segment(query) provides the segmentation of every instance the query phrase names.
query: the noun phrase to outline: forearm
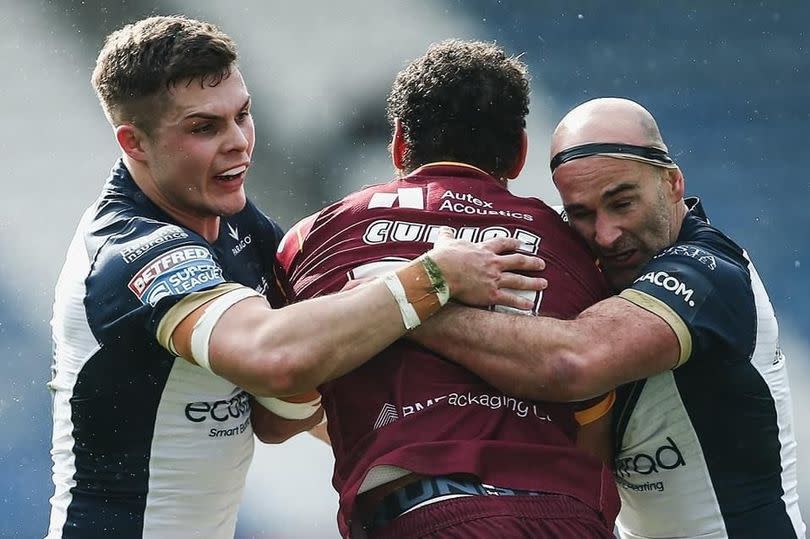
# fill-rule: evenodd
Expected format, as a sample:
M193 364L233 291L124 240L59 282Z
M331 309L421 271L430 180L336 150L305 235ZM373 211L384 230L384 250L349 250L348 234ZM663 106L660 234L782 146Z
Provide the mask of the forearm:
M282 370L293 374L296 378L290 381L288 390L294 393L303 392L342 375L357 367L381 351L392 342L403 335L406 331L399 308L385 285L378 279L353 290L311 300L286 307L275 316L265 322L261 335L260 349L273 351L277 362L288 366Z
M251 422L254 433L258 439L264 443L273 444L280 443L299 433L315 428L321 422L324 413L323 409L319 409L315 414L308 418L300 420L292 420L283 418L274 414L253 399L252 403Z
M589 397L572 394L570 373L566 372L570 357L570 339L566 339L566 329L552 319L541 319L545 323L538 327L539 318L493 312L451 304L409 335L412 339L470 370L505 393L519 397L542 400L565 401Z
M623 383L647 377L669 369L676 363L680 352L679 342L671 327L656 315L617 296L597 303L573 320L503 314L453 306L442 311L412 334L415 340L467 368L503 391L520 397L553 401L584 400L604 393Z
M306 392L353 369L372 357L406 332L396 301L383 283L377 280L353 290L310 300L276 310L256 299L243 300L238 313L225 312L212 332L210 350L212 367L215 372L258 396L287 396Z
M496 303L524 309L532 302L508 289L542 289L542 279L525 277L505 270L535 270L539 259L519 254L496 254L505 250L513 250L520 245L517 239L495 238L480 245L445 237L442 246L389 274L360 287L275 310L262 298L245 296L245 287L236 288L197 306L174 327L168 349L259 396L285 396L306 392L359 366L434 313L452 296L476 306Z

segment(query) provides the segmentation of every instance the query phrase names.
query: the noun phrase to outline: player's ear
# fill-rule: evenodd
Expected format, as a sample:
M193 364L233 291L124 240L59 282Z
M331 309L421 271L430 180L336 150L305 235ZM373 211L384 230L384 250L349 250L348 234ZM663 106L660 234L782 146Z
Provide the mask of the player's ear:
M123 152L132 159L136 161L143 162L147 160L146 152L144 146L146 138L145 133L133 125L128 123L124 123L115 128L115 133L116 139Z
M506 177L508 179L515 179L520 173L524 167L527 155L528 143L528 136L526 130L522 129L519 144L519 149L516 155L515 163L507 170Z
M404 160L407 147L404 137L404 130L400 119L396 118L394 121L394 131L391 146L391 154L394 167L398 170L404 170Z
M670 198L673 202L678 202L684 197L685 191L685 181L682 173L678 167L673 169L666 169L666 180L669 187L668 190Z

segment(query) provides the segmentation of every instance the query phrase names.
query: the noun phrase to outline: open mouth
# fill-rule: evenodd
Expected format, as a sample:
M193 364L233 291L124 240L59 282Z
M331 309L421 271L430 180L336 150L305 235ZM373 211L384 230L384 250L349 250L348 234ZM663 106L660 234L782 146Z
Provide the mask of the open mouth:
M248 167L247 165L241 165L225 171L223 173L214 176L217 180L225 182L231 182L237 180L242 179Z

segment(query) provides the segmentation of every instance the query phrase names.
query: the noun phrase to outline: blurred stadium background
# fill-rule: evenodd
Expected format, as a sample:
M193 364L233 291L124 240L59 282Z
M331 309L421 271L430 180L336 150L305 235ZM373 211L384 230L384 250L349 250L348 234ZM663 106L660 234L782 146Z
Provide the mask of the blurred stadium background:
M237 2L127 0L99 1L3 0L0 16L0 58L2 62L0 156L6 169L0 197L0 359L0 538L41 538L47 525L50 484L50 399L46 389L50 362L49 318L53 287L79 213L93 200L118 152L88 80L104 35L123 24L148 15L181 13L216 22L240 44L242 69L254 99L257 142L248 193L285 227L364 183L388 180L392 170L385 150L390 134L384 119L385 97L395 73L434 41L454 37L496 40L529 64L533 77L530 162L514 190L558 202L547 168L547 142L554 123L571 107L591 97L610 95L634 98L654 112L672 153L686 174L688 193L701 195L713 221L744 245L755 260L780 317L791 374L799 449L804 518L810 518L810 374L810 211L810 181L806 169L810 131L810 3L805 0L704 2L627 0L621 2L469 0L347 1L314 0L295 2L244 0ZM336 538L336 497L330 484L332 457L328 447L303 434L280 447L258 446L237 531L240 538Z

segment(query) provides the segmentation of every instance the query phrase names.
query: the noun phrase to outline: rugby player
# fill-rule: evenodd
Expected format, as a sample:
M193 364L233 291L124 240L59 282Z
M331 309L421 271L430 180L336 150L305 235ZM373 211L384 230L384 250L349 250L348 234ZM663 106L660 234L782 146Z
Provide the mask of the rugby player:
M607 440L613 392L580 404L537 402L502 393L472 373L407 340L399 340L355 371L320 386L328 418L327 425L336 461L333 482L340 495L339 524L343 536L385 538L456 537L611 538L618 499L609 468L598 457L609 453L609 448L598 444ZM289 273L297 297L307 299L339 291L348 281L388 272L425 253L444 224L454 227L456 236L473 241L496 237L517 238L523 251L546 259L547 290L529 295L533 304L524 314L546 313L571 318L609 293L588 249L550 207L538 200L510 195L506 185L521 172L528 147L524 127L530 94L525 65L492 43L452 41L435 44L398 74L389 97L388 116L393 128L392 158L399 177L393 181L363 189L303 220L285 236L279 258Z
M503 390L523 397L565 401L586 398L619 386L614 423L615 476L623 502L617 528L626 539L673 537L730 538L804 538L805 530L798 504L795 441L789 384L775 314L762 282L746 251L709 223L698 198L684 198L684 176L669 154L653 116L642 106L627 99L605 98L586 102L570 111L555 129L551 147L551 169L570 224L590 246L617 295L596 304L572 320L518 317L456 309L416 332L418 341L445 354Z
M253 430L264 441L280 441L317 423L323 414L317 394L287 399L360 365L441 307L450 297L479 306L501 301L518 308L532 302L500 287L542 286L540 279L505 272L540 268L536 258L518 254L498 255L520 247L518 239L498 238L478 244L445 238L425 256L359 289L286 307L286 282L273 257L282 234L278 226L246 199L244 184L254 146L251 100L240 71L234 42L212 24L177 16L146 18L108 35L91 79L122 152L98 198L82 216L57 285L53 319L53 479L55 482L48 538L233 538L238 505L254 446ZM420 298L416 316L409 298Z

